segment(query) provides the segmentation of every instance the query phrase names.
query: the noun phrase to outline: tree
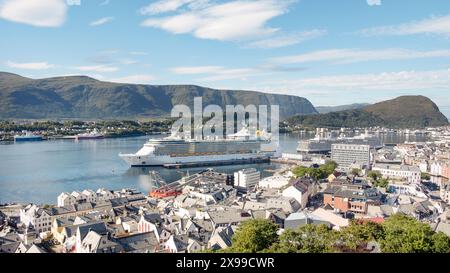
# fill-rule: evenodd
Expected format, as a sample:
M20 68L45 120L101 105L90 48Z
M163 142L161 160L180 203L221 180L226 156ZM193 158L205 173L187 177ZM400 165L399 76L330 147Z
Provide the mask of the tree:
M335 171L338 166L338 164L334 161L330 161L332 160L328 161L323 165L322 165L318 168L320 169L324 172L324 176L326 176L326 177L330 175Z
M287 229L280 235L279 242L273 245L268 252L275 253L327 253L336 252L335 245L336 232L334 230L330 230L326 225L313 225L309 224L301 227L296 230Z
M239 253L255 253L260 252L268 248L278 241L278 236L277 234L278 226L269 220L264 220L259 219L255 220L250 220L243 223L239 227L232 239L232 246L226 252Z
M384 233L381 225L368 221L361 221L353 220L350 225L341 230L340 234L340 238L343 243L343 245L351 249L355 250L359 247L363 246L371 241L377 241L382 238Z
M431 179L430 175L426 173L423 173L422 171L421 175L421 179L423 180L427 180L427 181Z
M303 166L299 166L295 168L294 167L293 171L292 171L296 178L298 178L306 176L308 172L309 168Z
M378 180L378 178L380 178L382 176L380 172L378 171L370 171L367 176L373 180L374 181Z
M450 253L450 237L449 237L445 234L441 232L439 232L434 234L433 234L432 238L433 244L433 252L438 253Z
M435 250L433 237L434 233L429 225L425 223L422 223L411 217L401 214L395 214L387 219L383 224L384 230L384 237L381 241L381 248L383 252L390 253L429 253ZM441 248L442 239L440 238L434 237L439 243L439 248Z
M379 179L374 181L373 185L376 187L387 188L389 184L389 181L387 179L381 178Z
M361 170L357 168L353 168L351 171L351 174L355 176L359 176L359 175L361 171Z
M318 168L310 168L302 166L299 166L293 169L293 173L297 178L302 177L308 176L317 180L326 178L334 172L337 167L337 164L333 161L329 161L322 165Z

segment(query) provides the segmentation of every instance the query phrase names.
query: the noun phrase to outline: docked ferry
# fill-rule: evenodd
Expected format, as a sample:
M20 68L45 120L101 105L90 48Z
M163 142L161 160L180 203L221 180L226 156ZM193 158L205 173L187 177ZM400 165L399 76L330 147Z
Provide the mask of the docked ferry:
M231 164L239 162L265 160L279 155L278 148L278 143L272 143L269 136L257 131L257 136L251 137L248 128L244 127L242 130L235 134L230 135L223 139L203 139L199 140L193 139L187 139L176 134L167 137L162 139L150 139L140 150L133 154L119 154L120 157L132 166L163 166L173 164L197 164L220 165Z
M32 133L28 132L24 132L26 133L22 135L15 135L14 137L14 141L17 142L29 142L42 141L43 139L44 138L40 135L36 135Z

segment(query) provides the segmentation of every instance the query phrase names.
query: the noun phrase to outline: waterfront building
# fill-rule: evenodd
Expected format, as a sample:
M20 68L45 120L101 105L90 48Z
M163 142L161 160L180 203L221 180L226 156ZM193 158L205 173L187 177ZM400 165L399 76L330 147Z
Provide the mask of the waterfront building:
M333 144L332 147L331 159L336 162L341 169L348 169L353 166L357 165L361 168L370 166L371 158L371 149L370 145L348 144Z
M249 168L247 169L243 169L239 171L234 173L234 184L236 188L246 191L250 191L254 189L258 184L260 180L260 172L253 168Z
M391 179L395 179L407 181L409 183L415 183L417 184L421 182L421 172L419 167L415 166L402 165L390 164L376 164L373 168L374 171L378 171L382 174L384 178Z
M30 204L24 208L20 210L20 222L24 224L28 228L34 228L38 233L47 232L51 231L52 222L53 218L53 215L51 211L40 207L34 204Z

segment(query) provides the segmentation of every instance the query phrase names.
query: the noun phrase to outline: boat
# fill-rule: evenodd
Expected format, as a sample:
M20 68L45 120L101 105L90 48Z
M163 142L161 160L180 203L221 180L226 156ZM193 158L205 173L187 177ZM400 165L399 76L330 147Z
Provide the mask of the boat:
M42 141L43 139L44 138L40 135L36 135L30 132L25 132L25 134L23 135L15 135L14 137L14 141L17 142L27 142Z
M223 138L211 138L193 139L182 136L178 133L173 133L169 136L161 139L150 139L140 150L133 154L118 154L121 158L133 167L142 166L165 166L169 167L200 166L227 165L258 162L279 156L278 142L270 142L271 136L264 132L256 131L256 134L252 137L248 128L244 126L240 131L235 134L231 134Z
M317 129L315 138L307 140L302 140L298 143L297 152L309 154L330 154L333 144L349 144L366 145L370 145L372 149L378 150L383 148L383 144L379 138L373 135L371 135L366 131L360 135L352 137L348 137L342 134L338 137L333 137L330 132L328 132L323 129Z
M75 138L77 140L86 140L99 139L103 139L104 137L104 135L98 132L97 129L94 129L92 132L84 133L76 135Z

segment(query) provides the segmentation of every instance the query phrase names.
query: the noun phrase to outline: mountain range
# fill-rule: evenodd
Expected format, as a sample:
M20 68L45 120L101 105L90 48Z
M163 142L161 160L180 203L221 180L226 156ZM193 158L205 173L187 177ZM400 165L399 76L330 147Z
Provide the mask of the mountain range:
M440 111L437 105L427 97L421 96L402 96L397 98L366 106L359 109L353 109L322 114L310 115L309 116L299 115L287 119L287 123L292 126L319 127L372 127L376 126L396 128L419 128L441 126L449 125L448 119Z
M101 81L85 76L72 76L41 79L33 79L20 76L12 73L0 72L0 119L131 119L169 117L173 106L179 104L185 104L192 108L194 97L202 97L204 106L213 104L221 106L230 105L280 105L280 118L287 120L288 124L310 127L365 127L374 126L397 127L420 127L448 125L448 120L440 111L436 104L428 98L423 96L403 96L395 99L372 104L354 104L330 107L316 107L306 98L295 96L263 93L254 91L230 90L221 90L192 85L148 85L113 83Z
M343 105L337 106L319 106L315 107L317 111L321 114L324 114L334 112L343 111L348 110L361 109L365 107L371 105L367 103L356 103L354 104Z
M202 96L204 105L216 104L220 106L241 104L245 106L250 104L259 105L280 105L280 117L285 118L295 115L309 115L318 113L310 101L302 97L285 95L271 94L252 91L220 90L191 85L145 85L104 82L85 76L72 76L41 79L32 79L5 72L0 72L0 118L31 119L51 119L57 118L80 119L131 119L151 117L164 117L169 116L173 106L179 104L186 104L192 108L194 97Z

